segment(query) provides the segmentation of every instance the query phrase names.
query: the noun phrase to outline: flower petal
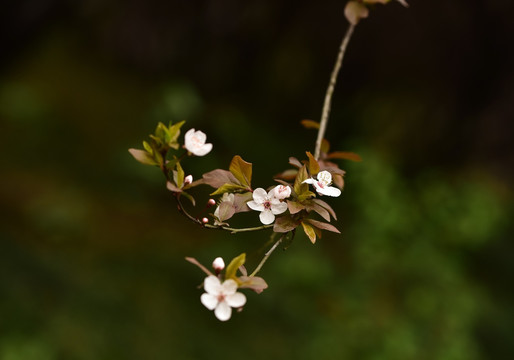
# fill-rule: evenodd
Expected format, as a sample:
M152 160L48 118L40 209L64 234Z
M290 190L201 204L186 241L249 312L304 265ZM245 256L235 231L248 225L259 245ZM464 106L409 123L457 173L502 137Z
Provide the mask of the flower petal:
M207 293L212 294L218 296L221 290L221 285L220 281L216 276L212 275L209 275L204 281L204 288Z
M195 137L198 142L203 144L204 142L205 144L206 138L207 138L205 133L199 130L200 131L196 131L194 134Z
M268 225L272 223L275 219L275 215L273 214L271 210L265 210L261 212L259 216L260 220L264 225Z
M246 304L246 297L243 293L237 292L233 294L226 297L225 299L228 305L232 307L240 307Z
M256 203L260 203L261 204L265 202L267 198L267 194L265 190L262 188L258 188L253 191L253 199Z
M254 201L249 201L248 203L247 201L247 206L252 209L258 211L263 211L264 209L264 205L260 203L258 203Z
M218 304L218 297L214 295L206 293L205 293L201 295L201 302L207 309L211 310L215 309Z
M221 321L226 321L230 319L232 311L231 307L224 301L219 303L215 310L215 316Z
M194 136L195 130L193 127L192 129L188 130L185 135L185 140L186 148L188 145L186 144L190 143L192 137Z
M335 187L334 187L328 186L330 187L321 188L317 189L317 192L323 195L331 196L333 197L337 197L341 195L341 190Z
M222 289L221 290L224 295L231 295L235 293L236 293L238 286L236 281L232 279L227 279L229 280L225 280L221 286Z
M199 148L195 149L192 153L197 156L203 156L210 152L212 149L213 145L210 143L206 144L205 144Z
M286 211L288 208L287 203L283 202L278 203L280 204L272 204L271 209L273 214L277 215L282 213Z
M301 183L303 184L304 183L310 184L314 184L316 181L314 179L310 178L305 180Z

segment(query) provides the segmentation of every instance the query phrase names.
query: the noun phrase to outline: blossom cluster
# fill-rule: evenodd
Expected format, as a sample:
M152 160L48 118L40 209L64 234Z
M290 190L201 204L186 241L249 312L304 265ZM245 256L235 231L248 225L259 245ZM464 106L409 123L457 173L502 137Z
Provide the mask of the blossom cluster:
M215 169L204 174L195 181L192 174L186 174L183 165L188 157L205 156L211 152L213 145L207 142L207 137L204 132L191 128L184 135L182 146L180 140L181 128L185 122L166 125L159 123L154 134L150 135L150 140L143 143L144 150L134 149L129 150L135 159L145 164L158 166L166 177L168 190L172 192L178 203L178 207L190 220L207 229L219 229L232 232L264 230L270 228L279 238L275 246L286 236L294 237L296 228L301 228L313 244L320 237L323 230L340 233L329 221L336 218L336 214L329 204L318 198L322 196L339 197L344 184L343 177L345 173L331 160L336 159L360 160L356 154L345 152L330 152L328 141L324 140L320 158L316 160L310 152L306 152L307 159L302 161L292 157L288 159L293 168L275 176L275 180L279 184L266 188L252 188L252 178L253 166L237 155L233 157L228 169ZM241 254L232 260L224 272L225 266L223 259L219 257L212 263L213 273L193 258L185 258L205 272L207 276L203 283L204 292L199 299L207 309L212 310L219 320L226 321L231 317L233 308L240 309L246 304L246 296L237 290L244 288L249 288L259 293L267 287L266 281L256 275L262 264L249 276L244 266L245 254ZM196 217L191 215L180 200L186 197L194 207L197 203L190 190L199 185L207 185L215 188L206 204L205 209L216 207L208 216ZM253 211L259 212L258 218L261 226L237 229L230 227L229 222L235 214ZM314 214L323 220L313 218ZM314 192L310 190L309 185L313 187ZM177 153L184 149L182 154Z

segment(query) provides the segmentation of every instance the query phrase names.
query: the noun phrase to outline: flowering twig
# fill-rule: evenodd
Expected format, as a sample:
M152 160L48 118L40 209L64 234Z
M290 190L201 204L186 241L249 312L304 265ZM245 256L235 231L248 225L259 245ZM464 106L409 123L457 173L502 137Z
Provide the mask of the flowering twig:
M321 146L325 133L329 115L331 106L331 101L335 86L336 85L337 77L341 67L343 58L346 51L347 46L352 35L356 25L350 24L342 41L337 58L336 62L333 69L327 89L324 102L317 139L316 141L315 152L314 156L317 161L320 156L320 152Z
M202 226L205 228L209 229L222 230L230 232L232 234L243 232L248 232L264 230L270 228L274 226L273 224L258 226L259 227L238 228L234 228L225 226L221 226L204 223L199 219L194 217L190 214L185 209L180 200L180 196L175 196L178 204L178 209L180 213L181 213L193 222Z

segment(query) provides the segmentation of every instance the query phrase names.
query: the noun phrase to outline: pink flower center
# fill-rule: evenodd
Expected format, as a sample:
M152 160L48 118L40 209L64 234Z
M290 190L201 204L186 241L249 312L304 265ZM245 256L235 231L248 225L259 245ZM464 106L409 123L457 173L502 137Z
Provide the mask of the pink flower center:
M269 210L271 209L271 205L270 201L265 201L263 204L265 210Z
M226 295L221 293L217 296L218 302L222 302L226 300L225 299Z
M320 188L324 188L325 186L325 184L320 181L317 182L317 183Z

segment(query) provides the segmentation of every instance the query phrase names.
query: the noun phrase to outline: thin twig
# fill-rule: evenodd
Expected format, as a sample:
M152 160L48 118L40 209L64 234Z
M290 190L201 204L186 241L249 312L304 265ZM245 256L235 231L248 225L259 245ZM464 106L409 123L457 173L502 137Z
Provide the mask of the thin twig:
M256 268L250 275L250 277L252 277L256 275L261 269L264 264L273 252L278 246L282 241L285 235L286 234L282 234L280 237L270 249L268 252L266 252L263 258ZM273 233L273 235L277 233Z
M350 24L342 41L340 47L338 55L331 75L329 84L326 93L320 122L320 126L316 142L315 152L314 159L319 159L320 155L320 151L323 138L325 133L329 115L331 107L331 101L334 90L336 83L338 74L340 70L345 52L350 39L354 31L355 25Z
M190 214L185 209L180 200L180 193L176 197L179 212L181 213L190 220L195 223L200 225L205 228L209 229L229 231L232 234L243 232L249 232L262 230L270 228L274 226L273 224L268 225L264 225L256 227L242 228L233 228L225 226L220 226L209 224L205 224L199 219L194 217Z

